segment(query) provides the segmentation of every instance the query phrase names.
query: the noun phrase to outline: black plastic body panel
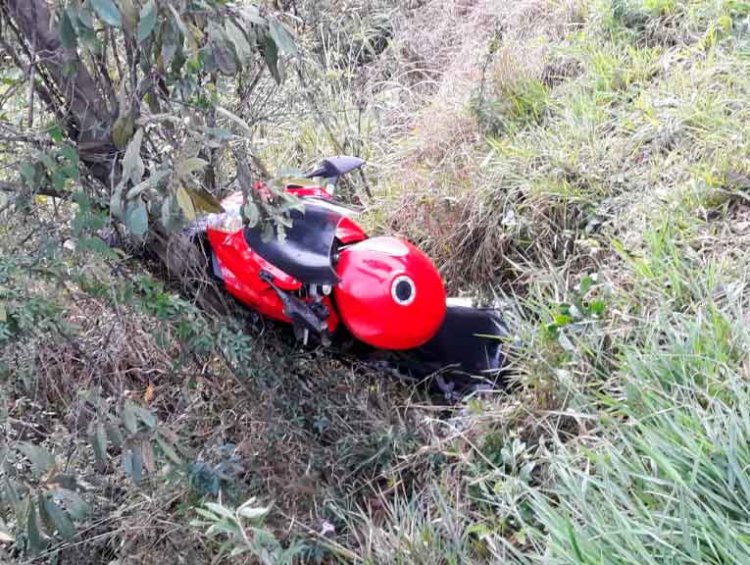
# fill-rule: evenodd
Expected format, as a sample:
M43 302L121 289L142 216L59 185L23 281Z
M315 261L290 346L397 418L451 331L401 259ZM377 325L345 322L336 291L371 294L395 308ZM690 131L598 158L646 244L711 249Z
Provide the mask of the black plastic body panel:
M505 360L503 348L505 338L509 333L498 310L455 306L449 306L443 324L437 334L426 344L410 352L418 361L418 369L422 376L447 369L477 376L492 376L503 367Z
M253 251L278 268L305 284L316 285L335 285L339 280L332 263L332 257L337 227L343 215L331 209L305 202L305 213L296 210L291 212L292 227L285 231L285 238L282 242L277 236L268 241L263 241L261 226L244 229L244 236L248 245Z
M411 378L425 380L438 375L458 391L466 392L486 387L495 387L504 383L504 377L507 372L506 349L509 332L499 310L449 305L442 327L431 340L419 348L405 351L394 351L376 350L362 344L354 344L349 352L365 361L386 365Z
M307 178L321 177L334 179L344 175L352 171L360 168L364 165L365 161L357 157L342 155L329 158L323 161L320 167L307 174Z

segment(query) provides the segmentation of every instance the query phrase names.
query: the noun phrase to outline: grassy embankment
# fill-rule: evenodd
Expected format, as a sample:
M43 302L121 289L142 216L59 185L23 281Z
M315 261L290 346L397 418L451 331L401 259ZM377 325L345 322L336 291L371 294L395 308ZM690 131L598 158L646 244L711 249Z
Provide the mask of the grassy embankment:
M512 355L518 388L444 411L394 381L353 371L323 356L295 355L272 339L243 337L242 329L219 329L190 306L141 275L124 281L116 259L102 260L48 246L44 259L29 265L17 246L4 250L1 276L12 334L3 347L3 393L9 441L45 442L54 455L87 480L94 517L83 530L83 554L141 559L189 551L202 558L216 555L218 545L190 523L202 502L216 499L210 484L220 463L232 471L221 482L224 504L233 508L250 496L277 501L269 522L278 538L306 539L308 556L327 554L373 562L431 563L515 559L569 562L744 562L750 554L749 409L746 274L750 221L748 210L749 6L743 2L646 0L574 2L543 0L508 3L432 3L388 14L396 23L389 47L367 66L371 73L362 84L339 75L340 67L322 75L332 86L321 97L336 114L322 129L319 118L278 127L265 157L277 163L289 160L278 148L293 148L307 161L331 150L329 133L350 135L372 162L368 179L376 196L368 216L375 229L395 230L417 241L438 260L453 289L497 297L507 303L509 319L524 345ZM152 408L164 432L178 432L184 458L200 465L150 475L139 488L128 486L120 467L95 465L84 430L93 410L82 390L93 390L113 407L123 395ZM4 227L18 239L26 235L21 221ZM316 535L325 519L336 531L324 539ZM51 220L45 229L57 242L59 226ZM23 242L44 249L44 236Z
M397 59L432 33L448 43L447 54L427 44L440 76L415 106L389 104L401 91L385 82L380 125L407 131L392 138L370 137L379 203L373 206L373 222L416 239L438 259L455 291L470 289L505 300L516 331L526 345L513 356L520 389L494 399L474 399L451 419L424 419L427 441L414 454L401 457L390 473L392 488L383 491L378 503L349 512L357 527L357 546L373 561L461 562L481 556L577 562L743 562L750 558L747 518L750 511L748 389L747 268L749 164L748 4L739 2L636 0L613 2L519 2L494 8L484 3L443 9L453 28L441 27L441 7L429 3L396 38L391 56ZM406 475L411 491L399 495L397 486Z

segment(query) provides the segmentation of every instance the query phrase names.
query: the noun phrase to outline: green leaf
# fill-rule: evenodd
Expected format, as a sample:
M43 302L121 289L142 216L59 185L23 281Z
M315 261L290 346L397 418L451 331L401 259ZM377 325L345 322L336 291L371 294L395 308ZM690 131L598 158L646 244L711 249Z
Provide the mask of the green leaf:
M101 463L105 463L107 456L106 449L107 443L106 430L103 424L99 423L98 422L90 436L90 441L93 448L96 459Z
M96 427L96 433L95 431L96 441L96 448L101 455L103 461L106 459L107 438L106 429L102 423L98 423Z
M122 17L124 29L131 35L137 23L138 16L138 12L134 4L133 0L117 0Z
M230 537L242 537L242 529L238 523L234 520L225 519L214 524L206 530L206 536L213 536L220 533L225 534Z
M135 434L138 430L138 426L133 404L127 401L121 412L121 416L126 428L130 434Z
M140 446L136 446L132 451L132 478L135 484L139 484L143 476L143 472L144 464L143 455L140 449Z
M142 193L145 190L155 188L162 179L170 174L169 170L162 169L151 173L151 176L139 183L129 190L126 196L127 200L132 200Z
M122 464L124 472L128 475L132 477L133 473L133 453L132 449L128 449L123 452L122 457Z
M128 202L126 206L125 219L125 223L129 231L136 236L142 236L146 234L148 230L148 213L145 204L142 200L139 199L132 202Z
M58 191L62 191L65 187L66 182L68 178L62 170L58 169L53 172L52 177L52 184L54 188Z
M62 12L59 23L60 25L59 33L62 46L66 49L76 49L78 43L76 31L73 25L71 16L68 8Z
M225 32L234 47L241 64L252 56L253 51L243 31L232 21L228 21L225 25Z
M112 138L113 142L118 149L122 149L127 146L133 135L135 128L135 120L133 116L128 114L119 117L112 126Z
M157 422L156 418L152 412L139 406L134 406L133 409L139 419L148 427L152 429L156 427Z
M79 23L90 31L94 32L94 23L92 18L90 14L86 9L79 9L75 11Z
M553 318L553 322L559 327L566 326L574 321L572 317L568 315L564 314L556 314Z
M184 179L194 172L201 170L207 166L208 162L199 158L189 158L177 164L175 171L179 177Z
M12 480L6 475L4 478L4 486L2 490L3 494L3 498L5 502L9 503L9 505L15 508L19 508L21 505L21 495L19 490L19 486L16 482Z
M176 196L178 204L187 220L192 222L196 217L196 211L192 199L187 191L183 186L179 186L176 192Z
M119 10L113 1L114 0L89 0L93 8L100 19L111 26L118 27L122 27L122 18Z
M109 208L112 215L117 218L122 219L124 211L123 206L123 201L122 194L124 186L121 182L115 189L110 200L110 204Z
M107 437L112 444L117 448L121 447L123 443L124 439L118 425L110 422L106 424Z
M156 25L157 19L157 9L154 0L150 0L141 10L139 22L137 28L137 37L140 42L145 41L152 33Z
M47 450L42 447L26 442L18 444L18 449L28 458L32 466L32 472L35 477L39 478L50 470L54 464L54 458Z
M61 501L72 518L76 520L81 520L87 516L89 512L88 504L83 500L79 494L71 490L62 488L50 492L57 501Z
M261 236L262 241L265 243L272 241L277 235L277 233L272 222L266 222L263 226L263 230ZM281 233L281 226L279 226L279 233Z
M214 58L221 72L227 76L232 76L237 73L238 67L233 52L224 45L214 45L213 51Z
M60 155L65 158L73 164L77 166L80 162L80 158L77 151L73 146L69 145L64 145L59 151Z
M169 442L159 434L156 436L156 440L161 450L167 458L177 465L181 465L182 461L177 452Z
M37 552L45 547L42 540L37 519L37 512L33 500L29 499L28 502L27 531L27 538L31 552Z
M188 31L179 13L175 7L169 2L168 7L172 13L175 23L180 31L184 37L188 37Z
M59 124L53 123L49 128L48 132L53 141L57 143L62 143L64 138L62 130Z
M168 196L161 202L161 222L164 227L171 231L171 228L173 224L173 211L172 207L173 201L172 196Z
M187 189L196 210L197 211L212 213L222 213L225 211L218 200L209 192L200 186L198 189L191 188Z
M226 109L222 107L217 106L215 109L218 114L230 120L242 128L248 135L252 135L253 132L249 125L243 119Z
M258 520L262 518L268 514L272 507L260 507L260 508L249 506L242 505L238 510L238 514L250 520Z
M20 168L20 173L27 187L33 189L37 188L37 168L33 162L24 162Z
M248 20L251 23L257 25L261 25L265 24L266 20L261 16L258 7L251 5L240 8L240 10L244 18Z
M75 533L75 527L73 523L66 513L55 503L53 499L48 496L43 496L39 507L43 520L47 523L51 523L63 539L70 539Z
M245 205L243 209L243 213L246 220L249 228L253 228L259 224L260 218L260 213L258 207L254 202L248 201Z
M194 508L193 510L202 517L206 518L212 521L216 521L220 519L217 515L202 508ZM200 523L198 524L202 525L204 524Z
M581 296L585 296L595 283L594 279L590 276L586 276L581 280L579 288L579 292Z
M205 504L205 507L219 516L234 520L235 517L233 512L231 510L220 504L210 502Z
M269 23L269 28L270 36L280 52L287 55L293 55L297 54L297 47L292 34L277 20L272 19Z
M278 49L277 45L270 35L266 35L263 47L263 54L267 65L276 82L280 84L282 80L278 65Z
M145 172L145 166L140 154L144 133L143 129L139 128L128 145L122 163L123 170L121 183L125 183L130 181L135 185L139 184L142 180Z
M605 313L606 309L606 305L604 301L600 300L593 300L590 305L589 309L592 315L601 316Z

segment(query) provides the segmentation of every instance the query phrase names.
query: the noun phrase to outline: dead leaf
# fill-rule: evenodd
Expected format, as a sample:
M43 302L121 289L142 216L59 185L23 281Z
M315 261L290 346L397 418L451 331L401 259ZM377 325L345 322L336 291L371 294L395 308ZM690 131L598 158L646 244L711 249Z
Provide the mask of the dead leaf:
M195 210L211 213L222 213L225 211L220 202L209 192L201 187L199 188L190 188L186 189L192 199Z
M184 186L178 186L176 193L177 201L185 217L189 221L196 219L196 211L191 197Z
M147 404L151 404L155 397L155 388L153 384L149 383L146 388L145 392L144 393L144 402Z

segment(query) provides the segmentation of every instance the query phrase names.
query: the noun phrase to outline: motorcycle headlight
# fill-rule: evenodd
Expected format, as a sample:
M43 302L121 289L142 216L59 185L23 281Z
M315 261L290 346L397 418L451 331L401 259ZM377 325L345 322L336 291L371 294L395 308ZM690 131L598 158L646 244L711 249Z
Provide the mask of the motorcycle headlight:
M395 278L391 286L391 294L394 301L401 306L407 306L414 302L416 295L416 289L413 280L407 276L403 275Z

